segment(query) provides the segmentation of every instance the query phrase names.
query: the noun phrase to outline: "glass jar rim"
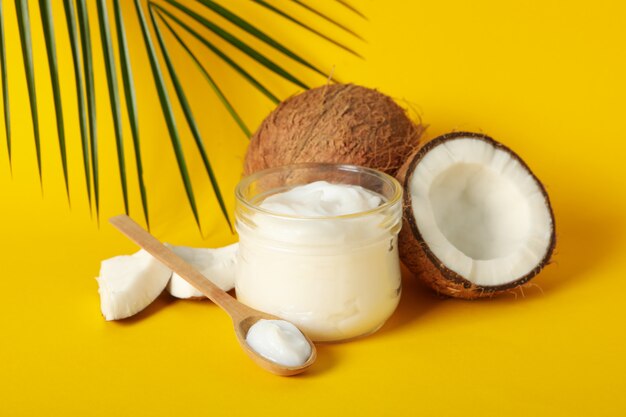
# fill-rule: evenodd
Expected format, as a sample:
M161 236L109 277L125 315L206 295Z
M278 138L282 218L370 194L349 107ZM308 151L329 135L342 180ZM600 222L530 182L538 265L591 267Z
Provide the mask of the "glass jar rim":
M351 164L329 163L297 163L261 170L241 179L237 185L235 190L235 194L237 201L252 211L266 215L285 219L310 220L354 219L371 215L384 211L401 201L403 192L401 184L393 177L381 171L372 168ZM315 168L333 168L340 171L359 173L366 173L379 178L391 186L393 191L392 196L377 207L370 209L353 213L338 215L316 216L295 215L276 212L271 210L265 209L249 201L244 195L243 191L253 182L264 176L283 171L309 169Z

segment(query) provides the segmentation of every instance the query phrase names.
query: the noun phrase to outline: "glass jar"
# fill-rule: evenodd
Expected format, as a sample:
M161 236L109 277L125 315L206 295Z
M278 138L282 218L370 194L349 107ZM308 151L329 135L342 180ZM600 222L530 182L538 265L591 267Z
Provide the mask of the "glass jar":
M239 300L256 309L278 316L295 324L314 341L339 341L369 334L380 328L396 309L401 294L401 278L397 245L397 238L402 222L402 188L395 179L379 171L358 166L333 164L300 164L261 171L243 179L236 188L236 226L240 237L235 291ZM382 197L382 203L376 208L351 214L334 216L304 216L280 214L259 207L260 203L269 196L316 181L325 181L335 184L358 185Z

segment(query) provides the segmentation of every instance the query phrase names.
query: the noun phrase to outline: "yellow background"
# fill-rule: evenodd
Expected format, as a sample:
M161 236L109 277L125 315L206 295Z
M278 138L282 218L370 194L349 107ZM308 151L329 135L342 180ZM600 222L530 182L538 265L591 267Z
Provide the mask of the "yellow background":
M490 300L471 302L439 298L406 276L401 305L386 326L372 337L350 343L319 346L319 361L310 373L294 378L279 378L261 371L239 350L228 317L209 302L175 301L165 295L134 319L107 323L100 314L96 280L100 260L136 249L106 223L106 218L123 211L94 3L89 1L94 41L102 162L102 220L100 226L90 216L82 177L71 60L60 0L54 2L70 161L71 209L65 199L44 45L36 2L31 2L43 144L43 197L38 182L31 125L13 2L5 2L14 150L12 177L3 143L0 147L0 255L0 416L316 415L613 416L626 414L626 310L624 279L626 275L624 125L626 111L625 8L620 1L397 1L352 0L370 19L366 22L332 1L312 2L368 39L363 43L288 3L284 8L358 50L366 59L358 59L245 0L223 2L327 71L334 65L337 78L374 87L390 95L429 125L427 139L452 130L483 130L517 151L546 185L556 214L558 245L553 264L521 291ZM123 1L138 84L142 136L153 231L159 238L175 244L217 246L235 241L221 218L200 161L186 131L185 144L201 211L203 235L198 232L187 204L155 94L132 3ZM183 53L175 48L175 56L230 209L247 142ZM252 128L274 107L209 53L202 54L204 62ZM284 98L299 90L223 46ZM296 72L311 85L323 84L325 80L243 35L240 36ZM132 216L142 220L135 174L130 181ZM124 125L130 173L134 172L129 127Z

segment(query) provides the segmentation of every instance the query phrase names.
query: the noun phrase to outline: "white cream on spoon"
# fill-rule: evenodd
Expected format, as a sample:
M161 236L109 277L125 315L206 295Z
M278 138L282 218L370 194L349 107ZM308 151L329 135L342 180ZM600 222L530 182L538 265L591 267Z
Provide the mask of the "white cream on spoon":
M246 341L251 348L264 357L272 361L285 366L293 367L302 365L308 360L311 355L311 346L300 330L291 323L283 320L269 320L261 319L251 326L246 335Z

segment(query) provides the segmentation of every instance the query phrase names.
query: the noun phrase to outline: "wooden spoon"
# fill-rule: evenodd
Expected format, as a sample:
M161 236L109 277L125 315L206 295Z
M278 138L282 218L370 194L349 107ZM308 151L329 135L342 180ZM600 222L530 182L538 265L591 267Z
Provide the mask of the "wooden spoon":
M285 366L272 361L264 357L252 349L246 342L246 336L250 327L260 319L275 320L282 320L275 316L255 310L241 303L218 287L206 278L192 266L179 257L126 215L120 215L109 219L110 223L126 236L200 291L217 305L227 312L233 321L237 339L244 350L259 366L272 373L283 376L295 375L303 372L313 364L316 358L316 348L312 341L305 335L306 339L311 347L311 355L303 365L294 367Z

